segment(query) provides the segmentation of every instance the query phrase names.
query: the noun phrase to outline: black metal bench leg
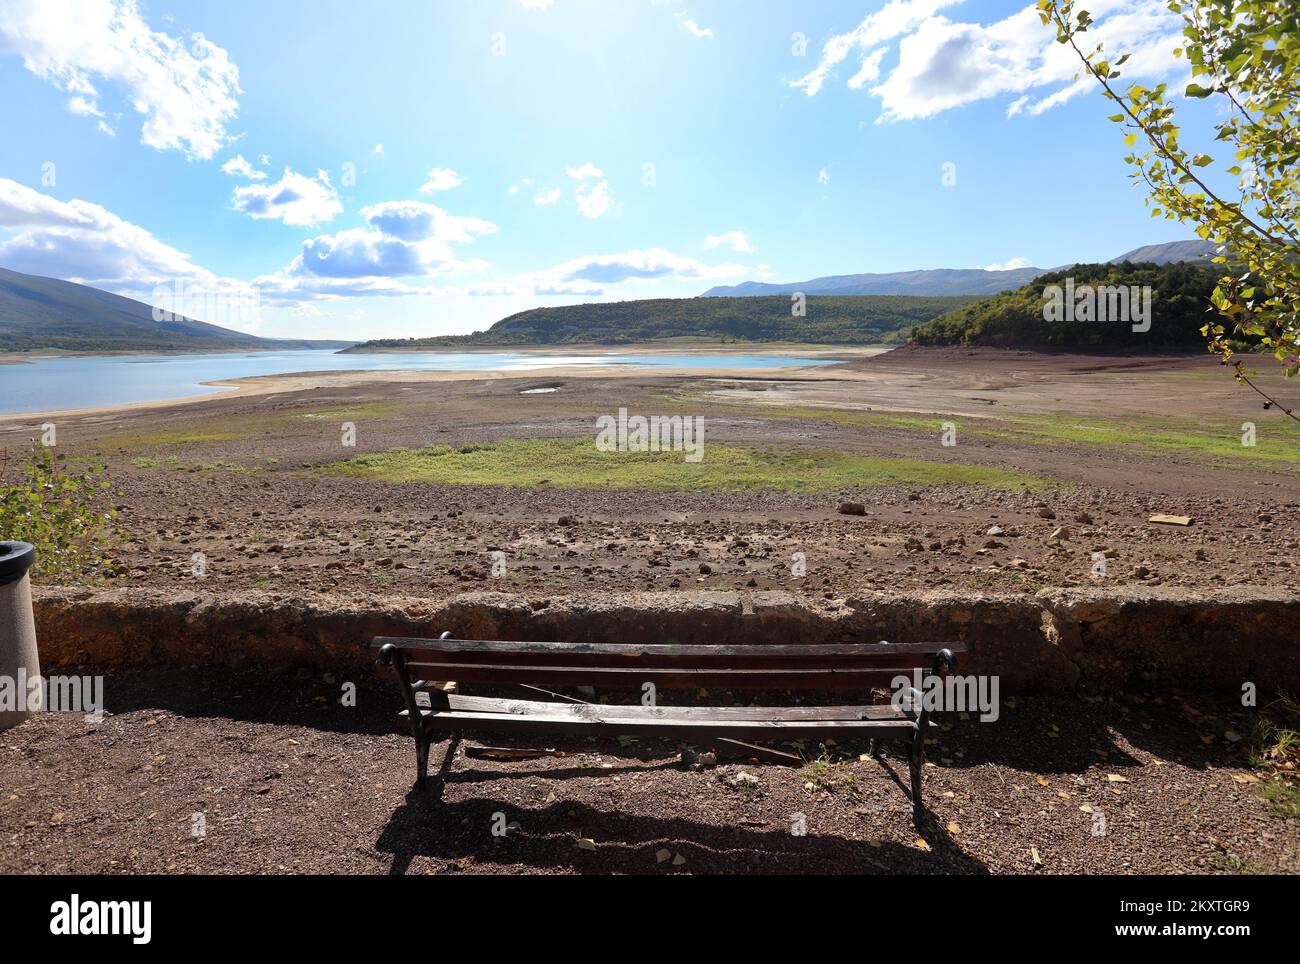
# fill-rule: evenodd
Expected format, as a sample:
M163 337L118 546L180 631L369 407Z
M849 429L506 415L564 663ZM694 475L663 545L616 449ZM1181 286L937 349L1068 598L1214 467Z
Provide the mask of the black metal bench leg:
M430 742L426 733L423 739L416 737L417 743L416 751L417 761L417 771L416 788L423 793L427 788L427 771Z
M925 812L922 800L922 782L924 762L924 743L928 722L928 713L922 712L915 724L916 729L913 736L909 763L911 780L914 823L919 830Z
M423 713L417 703L415 696L422 687L422 683L412 682L407 671L404 656L393 644L387 644L380 648L378 655L378 662L383 665L392 667L401 688L413 737L416 743L417 773L416 788L423 792L427 786L427 766L430 744L430 737Z

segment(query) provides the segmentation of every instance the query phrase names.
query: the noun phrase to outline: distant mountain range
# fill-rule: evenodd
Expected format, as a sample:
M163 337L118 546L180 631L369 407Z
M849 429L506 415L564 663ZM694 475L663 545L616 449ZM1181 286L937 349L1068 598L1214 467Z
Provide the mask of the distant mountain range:
M1216 252L1216 246L1213 242L1198 240L1188 240L1140 247L1110 260L1110 264L1119 264L1124 262L1166 264L1180 262L1208 262Z
M703 297L748 297L803 293L807 295L857 296L866 295L911 295L934 296L969 295L985 296L1020 287L1043 273L1044 269L1032 267L1000 271L988 271L981 269L936 269L877 274L869 273L821 277L801 282L777 284L750 281L730 286L716 286L703 293Z
M1062 270L1067 266L1052 268L1027 267L1007 270L959 269L934 269L887 273L869 273L820 277L806 281L780 284L746 282L731 286L716 286L703 293L703 297L745 297L802 293L814 295L855 296L859 295L988 296L1019 288L1045 273ZM1164 264L1176 262L1209 260L1215 250L1211 242L1192 240L1140 247L1110 260L1116 264L1126 261Z
M59 350L79 352L119 351L214 352L233 350L296 350L342 348L353 343L347 341L276 339L259 337L181 316L169 321L154 321L152 306L84 285L0 268L0 352Z

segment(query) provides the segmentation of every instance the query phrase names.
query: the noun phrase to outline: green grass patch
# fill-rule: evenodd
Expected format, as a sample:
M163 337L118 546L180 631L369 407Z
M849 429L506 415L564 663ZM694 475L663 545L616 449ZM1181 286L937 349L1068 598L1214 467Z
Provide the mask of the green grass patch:
M1257 792L1267 803L1272 814L1284 818L1300 818L1300 787L1279 775L1258 785Z
M700 491L780 490L794 492L817 492L869 485L966 483L1003 489L1044 488L1054 484L1049 480L996 468L896 458L876 458L790 447L779 448L705 442L703 460L687 463L682 452L639 453L598 451L592 439L507 440L458 448L435 446L417 449L399 448L320 466L318 471L379 481L532 487L543 481L560 488L662 489Z
M1270 432L1270 422L1256 421L1257 432L1254 446L1242 445L1241 423L1197 427L1164 420L1152 420L1136 422L1113 419L1097 420L1068 415L1016 416L1006 420L1015 436L1047 442L1068 442L1081 445L1130 446L1154 452L1176 451L1239 464L1243 461L1261 463L1261 467L1293 468L1300 463L1300 434L1279 423L1276 431Z
M1103 419L1067 414L1004 416L1000 418L960 419L953 416L924 417L807 406L790 406L758 398L738 402L729 408L727 401L709 405L709 411L733 410L752 413L756 407L775 418L813 419L839 425L939 433L947 420L956 423L959 436L1050 444L1066 443L1084 446L1134 448L1155 456L1173 451L1207 459L1209 467L1237 469L1249 464L1262 469L1293 470L1300 464L1300 434L1282 421L1256 420L1256 437L1254 446L1242 445L1241 421L1191 424L1164 419Z
M246 438L252 433L231 431L171 431L117 436L110 436L100 443L106 446L113 445L125 448L158 448L178 445L230 441Z

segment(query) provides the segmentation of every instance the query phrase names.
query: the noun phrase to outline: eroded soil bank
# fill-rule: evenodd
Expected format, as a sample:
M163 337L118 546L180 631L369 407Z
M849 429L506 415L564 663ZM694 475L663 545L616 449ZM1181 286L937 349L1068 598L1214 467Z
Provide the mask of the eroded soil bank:
M288 596L261 592L191 593L141 588L101 590L37 589L35 596L43 669L76 666L101 672L201 665L369 674L372 670L367 644L374 635L436 636L446 630L461 638L626 642L763 644L781 642L965 641L969 650L962 672L999 675L1005 692L1072 692L1081 686L1098 689L1164 687L1232 693L1250 681L1261 691L1300 690L1300 595L1276 589L1244 587L1207 591L1144 587L1106 590L1048 589L1031 596L936 592L906 594L872 593L841 599L807 598L783 592L704 592L596 594L534 598L508 593L470 593L444 598L381 597L360 602L313 594Z

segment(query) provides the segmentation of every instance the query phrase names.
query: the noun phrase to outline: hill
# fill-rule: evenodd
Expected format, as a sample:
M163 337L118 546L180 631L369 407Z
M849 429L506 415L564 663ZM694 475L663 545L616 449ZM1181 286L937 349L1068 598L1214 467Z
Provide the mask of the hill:
M1009 347L1060 347L1100 349L1205 349L1200 329L1208 320L1209 295L1220 272L1212 267L1189 263L1135 263L1078 265L1044 275L1022 288L956 309L912 330L911 343L919 345L979 345ZM1124 294L1132 294L1135 287L1139 296L1128 300L1128 320L1116 320L1117 308L1124 306ZM1150 287L1149 314L1141 294L1144 287ZM1083 320L1085 304L1090 318L1106 315L1110 320ZM1096 290L1103 285L1108 290L1102 294Z
M697 337L735 342L787 342L811 344L872 344L903 340L905 330L974 300L970 298L873 297L808 297L804 317L793 317L790 296L762 298L704 298L640 300L530 309L500 320L487 330L469 335L368 341L347 351L442 349L450 347L563 345L572 344L624 345L665 339Z
M154 321L152 306L85 285L0 269L0 352L55 350L82 352L108 351L211 352L235 350L268 350L336 348L351 344L343 341L272 339L251 335L181 316L169 321Z

